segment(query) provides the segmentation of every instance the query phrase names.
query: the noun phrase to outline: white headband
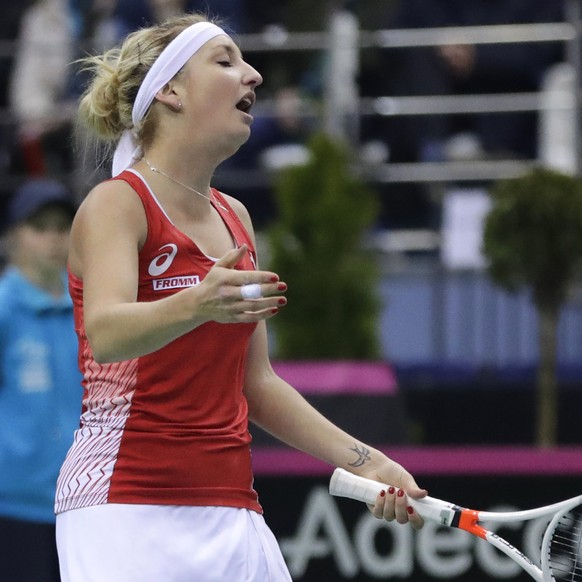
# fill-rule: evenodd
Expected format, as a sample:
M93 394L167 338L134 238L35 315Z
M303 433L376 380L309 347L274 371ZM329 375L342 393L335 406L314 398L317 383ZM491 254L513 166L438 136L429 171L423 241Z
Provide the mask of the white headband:
M188 27L169 43L156 60L146 75L138 91L132 110L132 120L134 129L138 127L157 94L180 70L193 55L207 42L218 35L227 35L221 28L209 22L199 22ZM117 175L142 157L143 153L137 142L134 130L126 129L123 133L114 153L112 171L113 176Z

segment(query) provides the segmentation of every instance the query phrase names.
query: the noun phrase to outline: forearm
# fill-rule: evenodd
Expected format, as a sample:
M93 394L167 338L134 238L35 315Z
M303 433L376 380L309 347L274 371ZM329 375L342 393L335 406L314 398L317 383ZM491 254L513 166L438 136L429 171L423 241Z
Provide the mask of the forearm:
M192 301L183 291L171 296L154 302L132 302L115 304L106 308L96 309L86 317L85 324L88 338L94 357L98 362L107 363L131 359L154 352L204 322L202 318L196 316Z
M371 468L374 464L383 462L385 457L377 451L344 431L332 423L303 398L295 389L273 373L268 375L260 382L246 390L249 403L249 414L252 421L278 439L295 448L327 462L334 466L341 467L356 473Z

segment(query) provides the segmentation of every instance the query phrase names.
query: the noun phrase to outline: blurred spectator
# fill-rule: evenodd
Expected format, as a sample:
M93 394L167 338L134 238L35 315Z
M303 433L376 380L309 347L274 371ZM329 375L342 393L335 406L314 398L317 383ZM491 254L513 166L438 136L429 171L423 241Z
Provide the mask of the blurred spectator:
M10 105L17 119L17 140L21 170L30 175L37 176L68 171L72 170L71 131L72 125L71 120L76 104L68 92L69 66L74 54L74 41L72 19L67 0L38 0L25 11L18 39L17 53L10 88Z
M538 91L544 74L549 66L562 59L562 46L558 43L518 43L510 44L457 45L368 51L363 57L360 87L362 96L417 96L533 92ZM537 115L533 112L462 115L370 116L363 123L363 140L379 140L387 143L391 162L435 161L484 158L532 158L536 156L537 128ZM432 28L437 27L554 22L563 20L563 0L550 1L544 0L401 0L385 20L377 20L373 28ZM384 186L382 225L391 228L411 228L436 227L439 221L439 205L434 190L420 184L396 184Z
M5 47L0 55L0 107L4 108L8 106L8 100L9 84L15 53L14 47L9 44L17 40L22 17L24 13L33 0L24 0L20 2L7 3L3 8L2 18L0 20L0 39Z
M84 90L90 76L88 72L82 70L82 66L79 60L90 54L102 53L116 45L118 41L117 31L113 15L118 0L68 0L74 46L73 62L69 66L68 77L67 98L72 102L77 103ZM99 164L99 152L87 137L86 128L79 124L75 124L72 133L73 167L69 182L76 196L77 200L81 200L90 189L105 178L108 172Z
M327 17L332 4L331 2L313 2L313 0L295 0L291 2L274 2L270 0L247 0L247 11L252 32L259 32L273 26L292 31L325 30Z
M0 54L0 110L7 112L9 105L9 88L16 51L14 44L17 39L22 16L33 0L23 0L18 2L5 2L2 8L2 18L0 18L0 42L4 48ZM10 173L14 151L14 123L6 115L0 125L0 173ZM4 179L0 183L0 216L4 216L6 203L10 190Z
M113 15L116 22L118 38L123 38L130 32L138 28L163 21L182 12L197 12L208 13L212 17L224 19L223 28L236 33L247 32L247 25L246 0L214 0L210 3L206 0L117 0L117 5Z
M299 87L287 86L276 91L271 110L261 112L260 105L253 113L255 118L252 125L250 138L239 150L236 154L221 164L216 175L216 185L231 192L247 206L257 229L265 228L274 217L276 213L271 187L267 185L258 186L251 180L248 184L243 178L222 185L222 180L226 179L228 172L254 172L258 175L263 172L275 171L289 165L306 162L308 154L305 144L316 127L314 116L310 114L308 100Z
M62 184L51 181L35 180L20 186L10 202L6 235L9 263L0 280L0 576L6 582L55 582L59 580L54 527L54 491L58 473L79 422L80 374L77 367L77 343L75 335L71 300L67 291L65 268L68 253L69 233L75 208Z
M260 113L260 108L255 116L250 138L234 156L233 165L255 169L260 167L269 170L277 169L282 166L305 161L301 149L314 128L312 117L308 115L308 106L306 98L298 87L283 87L275 93L272 111Z
M283 60L280 51L245 51L246 58L262 75L264 79L260 96L264 98L267 94L272 97L280 88L297 85L314 97L321 97L323 86L323 71L327 55L322 51L303 50L286 52ZM295 0L291 2L273 2L269 0L246 0L247 12L248 32L261 34L275 44L280 41L286 39L289 33L319 31L325 31L328 25L329 2L314 2L310 0Z
M393 83L394 94L413 95L448 95L535 92L539 90L545 73L550 66L562 59L562 46L557 43L535 43L455 45L400 50L400 60ZM535 113L472 114L470 115L423 116L403 121L398 137L394 139L394 149L410 147L413 158L428 161L466 156L507 157L532 158L536 156L536 136L537 118ZM408 0L401 2L392 26L396 28L414 28L555 22L564 20L563 1L531 0ZM469 134L469 139L460 143L455 138ZM455 149L456 144L467 147Z
M117 0L68 0L74 38L77 46L77 54L80 59L88 54L103 51L115 44L118 40L112 17L117 5ZM77 88L76 93L81 93Z

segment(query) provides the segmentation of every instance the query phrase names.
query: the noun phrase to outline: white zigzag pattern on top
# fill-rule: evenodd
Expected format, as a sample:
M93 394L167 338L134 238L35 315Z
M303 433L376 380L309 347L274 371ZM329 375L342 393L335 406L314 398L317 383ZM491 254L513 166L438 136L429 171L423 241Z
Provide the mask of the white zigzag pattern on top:
M73 444L65 460L58 479L55 508L57 513L72 509L105 503L108 495L110 482L126 422L130 412L137 374L137 359L119 363L100 365L90 358L85 373L88 390L88 396L83 403L85 410L81 418L81 428L76 431Z

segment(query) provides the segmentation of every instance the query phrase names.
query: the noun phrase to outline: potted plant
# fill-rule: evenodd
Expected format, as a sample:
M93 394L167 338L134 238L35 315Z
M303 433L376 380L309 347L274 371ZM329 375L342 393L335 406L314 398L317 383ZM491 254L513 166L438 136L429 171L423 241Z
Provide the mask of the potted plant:
M488 270L494 282L512 292L525 285L531 287L534 303L538 314L539 360L536 385L537 401L537 445L545 447L556 445L557 438L557 332L560 312L582 260L582 181L578 178L545 168L537 168L519 178L499 181L492 190L492 205L485 222L483 251L489 261Z
M396 398L397 384L392 368L381 356L379 326L381 305L377 289L380 273L372 251L366 249L362 239L377 220L378 202L373 191L355 173L351 163L352 154L345 144L323 133L316 133L309 142L307 162L281 170L276 180L275 196L278 207L278 219L268 232L271 259L270 267L288 283L288 304L279 316L270 321L275 332L275 369L336 423L368 442L399 442L403 440L405 417L400 399Z
M349 150L346 146L323 133L317 133L308 144L309 158L305 164L288 167L280 172L275 184L275 197L278 208L278 219L268 233L272 267L289 285L287 306L281 315L273 320L277 343L276 356L282 359L334 360L343 359L371 360L380 358L379 332L378 327L380 304L376 290L379 272L371 253L363 249L363 236L376 220L378 205L374 193L351 171Z

